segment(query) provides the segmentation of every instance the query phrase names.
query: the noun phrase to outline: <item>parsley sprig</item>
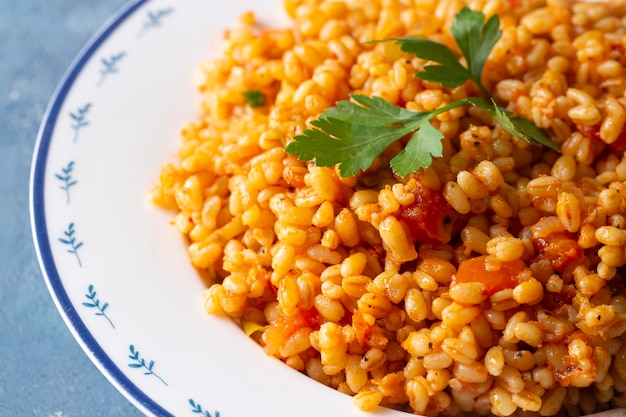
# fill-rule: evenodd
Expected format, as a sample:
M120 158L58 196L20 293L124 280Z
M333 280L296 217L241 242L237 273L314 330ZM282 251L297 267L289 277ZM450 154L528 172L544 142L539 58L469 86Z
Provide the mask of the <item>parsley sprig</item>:
M353 175L370 167L375 159L393 142L411 134L405 147L390 162L393 171L400 176L405 176L422 168L430 166L433 158L442 156L443 148L442 144L443 134L429 123L435 116L460 106L471 105L487 111L501 127L515 137L536 146L545 146L558 152L558 147L544 131L525 118L520 117L497 105L481 81L484 65L493 48L502 35L498 15L493 15L486 21L483 13L464 8L456 16L450 30L468 66L463 66L454 52L446 45L423 38L405 37L383 40L398 43L401 50L437 64L427 66L415 75L422 80L439 83L446 87L455 88L470 80L486 98L470 97L456 101L433 111L415 112L393 104L379 97L351 94L351 100L338 101L335 107L328 108L311 124L314 128L305 130L286 146L286 151L302 160L314 160L317 166L333 166L338 164L341 177Z

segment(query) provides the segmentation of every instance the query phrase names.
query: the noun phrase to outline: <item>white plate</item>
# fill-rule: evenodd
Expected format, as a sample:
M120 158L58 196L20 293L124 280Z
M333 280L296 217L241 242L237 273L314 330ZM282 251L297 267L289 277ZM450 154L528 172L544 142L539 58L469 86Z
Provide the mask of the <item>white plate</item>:
M352 416L369 415L356 409L351 398L315 382L270 357L229 320L207 315L202 308L203 284L187 258L185 241L169 223L173 215L154 207L146 198L164 162L175 159L181 125L199 115L199 96L193 82L193 71L202 60L219 54L221 36L242 11L254 9L263 23L280 25L286 22L280 0L146 0L131 2L105 25L79 54L61 82L49 106L39 134L31 176L31 218L38 255L46 282L59 310L80 345L108 379L142 411L149 415L222 417L261 416L311 416L334 415Z
M202 60L219 54L221 33L234 23L240 13L254 8L260 21L268 25L286 25L280 0L139 0L128 4L102 28L79 54L56 90L42 124L34 154L31 176L31 219L35 243L43 274L58 309L81 347L109 380L146 415L221 417L401 416L408 414L382 409L375 413L360 412L349 397L317 383L269 356L228 319L207 315L202 308L203 283L189 262L184 240L170 224L172 213L161 211L146 198L157 178L162 164L175 158L181 124L199 116L199 96L193 84L193 71ZM624 417L623 410L615 410L604 415Z

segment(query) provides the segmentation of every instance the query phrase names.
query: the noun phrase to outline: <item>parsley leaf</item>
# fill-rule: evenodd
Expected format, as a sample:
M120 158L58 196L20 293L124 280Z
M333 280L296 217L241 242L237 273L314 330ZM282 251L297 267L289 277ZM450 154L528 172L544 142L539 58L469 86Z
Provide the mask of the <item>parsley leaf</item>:
M379 97L371 97L354 94L350 97L355 101L339 101L336 107L329 108L317 119L310 123L318 129L307 129L285 148L287 152L298 156L302 160L314 159L317 166L332 166L338 164L341 177L357 174L361 170L367 170L376 158L392 143L413 132L412 136L404 149L390 161L393 169L398 175L405 176L421 168L430 166L433 158L442 156L443 147L441 141L444 135L429 123L432 118L455 107L471 104L469 100L460 100L431 112L416 112L394 105Z
M498 106L494 104L491 108L487 107L486 110L490 112L501 126L504 129L512 135L530 144L537 146L545 146L558 152L559 150L558 146L549 138L543 130L527 119L517 116ZM493 108L493 112L489 111Z
M428 81L437 82L447 87L454 88L473 78L466 68L461 65L456 56L446 45L426 39L408 36L392 39L395 43L399 44L402 51L413 54L420 58L436 62L442 65L429 65L425 67L422 72L416 73L416 77Z
M467 64L467 68L462 65L453 51L445 45L426 39L407 37L384 40L397 42L402 50L438 64L426 66L423 71L416 74L418 78L454 88L468 81L473 82L490 101L476 97L467 97L430 112L415 112L390 103L379 97L369 97L357 94L351 95L352 101L338 101L336 107L328 108L311 124L314 128L306 130L286 147L286 151L302 160L314 160L317 166L338 166L342 177L353 175L370 167L375 159L392 143L411 134L405 146L390 162L393 171L400 176L405 176L422 168L431 166L433 157L442 157L443 147L442 142L443 134L431 125L430 121L439 114L464 105L473 105L486 111L510 134L533 145L542 146L558 151L557 145L552 142L545 132L530 121L499 107L493 100L481 82L482 71L489 55L502 34L498 16L494 15L486 21L483 13L464 8L457 15L451 27L451 32Z
M394 172L403 177L415 171L417 167L429 167L432 163L432 157L441 157L443 152L443 146L441 141L444 137L441 132L431 125L428 118L425 122L420 124L420 129L415 132L403 150L396 155L390 162Z
M341 177L357 174L360 170L367 170L376 158L393 142L418 129L425 118L431 118L430 113L414 112L394 105L379 97L369 97L362 95L351 95L353 101L338 101L337 107L329 108L316 120L310 123L318 129L307 129L285 148L287 152L298 156L303 160L315 159L316 166L332 166L338 163Z
M416 74L417 77L426 81L437 82L447 87L455 88L470 80L488 97L488 93L481 82L481 75L486 61L491 51L503 33L499 28L499 18L494 13L483 26L485 17L483 13L464 8L457 15L450 29L452 34L468 65L468 69L461 65L453 51L443 44L426 39L413 37L410 36L385 40L391 40L400 45L402 51L413 54L420 58L441 64L424 66L423 71Z
M485 17L483 13L464 8L457 15L455 20L451 26L450 30L458 46L466 60L468 67L468 71L472 80L488 98L489 95L481 84L481 76L485 63L493 48L502 35L502 31L499 28L500 23L497 14L492 15L483 26Z
M265 105L265 96L263 92L259 90L250 90L242 93L247 103L251 107L260 107Z

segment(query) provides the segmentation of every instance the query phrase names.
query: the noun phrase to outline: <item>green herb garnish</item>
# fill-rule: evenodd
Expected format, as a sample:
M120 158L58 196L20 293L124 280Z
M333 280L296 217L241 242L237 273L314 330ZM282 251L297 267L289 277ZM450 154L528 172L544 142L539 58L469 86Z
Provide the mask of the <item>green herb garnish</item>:
M265 105L265 96L263 92L259 90L250 90L242 93L247 103L251 107L259 107Z
M483 13L464 8L456 16L450 30L468 66L462 65L453 51L445 45L426 39L410 37L383 40L398 43L403 51L413 54L420 58L440 64L426 66L423 71L415 75L422 80L441 83L445 87L455 88L470 80L483 93L486 99L471 97L456 101L430 112L416 112L392 104L381 98L355 94L351 95L352 101L338 101L336 107L326 109L312 124L317 129L307 129L286 147L286 151L302 160L314 160L317 166L332 166L338 164L341 177L356 175L359 171L368 169L376 158L393 142L407 135L412 134L404 149L390 161L393 171L402 177L432 164L432 158L442 156L442 133L431 125L430 120L440 114L457 107L469 104L485 110L511 135L533 145L545 146L558 151L557 145L552 142L545 132L530 121L516 115L496 105L481 81L481 76L486 60L502 34L498 16L494 15L486 21Z

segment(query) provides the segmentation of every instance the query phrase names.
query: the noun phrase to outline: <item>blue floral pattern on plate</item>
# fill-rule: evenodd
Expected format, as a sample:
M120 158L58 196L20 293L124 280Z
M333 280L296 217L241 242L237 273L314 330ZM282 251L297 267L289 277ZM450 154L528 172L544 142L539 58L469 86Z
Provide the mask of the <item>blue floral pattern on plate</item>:
M208 411L204 410L202 406L199 404L195 403L194 399L189 398L189 403L192 408L192 412L196 414L200 414L201 416L208 417L220 417L220 415L219 411L215 411L215 412L216 413L212 414Z
M160 377L154 370L155 361L151 359L148 363L143 357L140 356L140 352L131 344L129 347L130 354L128 357L134 361L128 364L129 368L141 369L145 372L142 373L145 375L151 375L155 377L159 380L165 385L168 385L163 378Z
M167 8L159 9L155 11L150 10L146 14L146 18L143 23L143 27L137 36L142 37L147 31L153 28L158 28L162 25L164 18L174 12L174 10L171 6Z
M85 127L89 125L89 121L87 120L87 116L91 108L92 103L87 103L80 107L75 111L70 113L69 115L72 120L71 128L74 130L74 134L73 141L76 143L78 140L80 130Z
M82 267L82 263L78 251L83 246L83 242L78 240L75 235L76 230L75 229L74 223L69 223L67 229L63 232L63 236L58 239L61 244L67 247L67 252L75 256L79 267Z
M113 329L115 329L115 325L105 311L109 306L108 302L104 302L101 304L93 285L92 284L88 286L88 290L84 297L89 301L81 303L82 305L88 308L96 310L95 315L102 317L107 320L107 321Z
M101 58L100 76L97 85L98 87L102 85L105 81L108 76L112 74L116 74L119 70L119 63L126 55L126 51L122 51L115 54L110 55L106 57Z
M70 205L70 189L78 183L78 181L72 177L74 168L74 161L69 161L65 166L61 168L60 172L53 174L62 184L58 187L65 192L66 196L66 204Z

